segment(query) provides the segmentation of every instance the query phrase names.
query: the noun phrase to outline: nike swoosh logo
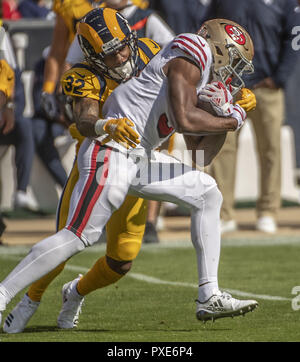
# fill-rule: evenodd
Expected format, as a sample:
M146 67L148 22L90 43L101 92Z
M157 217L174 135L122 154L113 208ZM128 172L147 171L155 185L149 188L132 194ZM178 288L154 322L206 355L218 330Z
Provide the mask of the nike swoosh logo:
M85 78L85 77L84 73L83 75L75 71L75 73L81 77L81 78Z
M151 43L153 44L155 48L159 48L159 47L155 42L150 39Z

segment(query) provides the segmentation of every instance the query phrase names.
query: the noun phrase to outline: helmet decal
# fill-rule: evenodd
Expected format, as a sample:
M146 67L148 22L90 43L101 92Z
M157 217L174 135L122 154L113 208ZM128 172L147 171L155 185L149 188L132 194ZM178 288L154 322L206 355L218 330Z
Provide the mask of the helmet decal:
M225 30L228 35L229 35L231 39L240 45L244 45L246 43L246 39L242 31L236 26L229 24L225 26Z

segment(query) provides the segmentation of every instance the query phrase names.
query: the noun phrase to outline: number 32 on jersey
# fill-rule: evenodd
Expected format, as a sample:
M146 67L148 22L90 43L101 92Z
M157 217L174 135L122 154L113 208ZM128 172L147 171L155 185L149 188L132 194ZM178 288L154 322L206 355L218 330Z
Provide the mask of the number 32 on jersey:
M71 75L70 75L66 77L64 85L65 91L68 93L72 93L75 95L82 95L82 91L80 91L85 85L85 81L82 79L76 78L76 79Z

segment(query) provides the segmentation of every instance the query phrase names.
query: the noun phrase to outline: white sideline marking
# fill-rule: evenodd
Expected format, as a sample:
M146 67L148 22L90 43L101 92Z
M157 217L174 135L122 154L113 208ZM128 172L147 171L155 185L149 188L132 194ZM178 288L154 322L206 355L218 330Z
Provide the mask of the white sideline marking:
M138 273L129 272L126 276L140 281L155 284L166 285L170 285L184 287L195 288L199 287L195 284L182 282L178 282L168 281L153 277ZM255 294L233 289L221 288L228 292L238 296L261 299L263 300L280 301L290 301L293 299L279 296L274 296L258 294ZM66 269L71 270L78 272L85 273L90 269L88 268L76 265L68 264L65 267ZM13 253L1 253L0 258L5 256L5 259L16 260L20 260L21 257L20 252L20 248L17 253L19 257L17 255L13 255Z
M155 284L166 285L170 285L183 287L198 288L196 284L181 282L175 282L162 280L158 278L153 277L138 273L129 272L126 277L128 277L145 282ZM266 300L279 301L291 301L291 298L287 298L279 296L274 296L257 294L249 293L233 289L221 288L228 292L238 296L241 296ZM90 269L79 266L66 264L67 269L85 273Z

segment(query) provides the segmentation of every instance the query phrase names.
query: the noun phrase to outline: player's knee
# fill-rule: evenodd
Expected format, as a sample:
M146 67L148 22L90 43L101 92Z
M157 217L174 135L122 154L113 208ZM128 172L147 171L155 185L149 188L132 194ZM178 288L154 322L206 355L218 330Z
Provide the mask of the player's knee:
M120 244L118 250L118 259L123 260L134 260L137 256L140 250L142 242L143 236L143 234L139 235L136 235L135 239L131 238L129 238L121 243Z
M56 260L60 263L66 260L75 254L83 250L84 250L85 246L79 238L72 232L68 230L64 229L55 234L39 242L32 247L30 252L34 258L38 258L42 255L46 254L52 257L55 256Z
M132 266L132 261L119 261L106 256L106 260L109 267L114 271L119 274L124 275L128 272L129 272Z
M214 187L210 190L204 194L205 202L205 207L221 209L223 198L222 194L218 188L217 186L215 187Z

